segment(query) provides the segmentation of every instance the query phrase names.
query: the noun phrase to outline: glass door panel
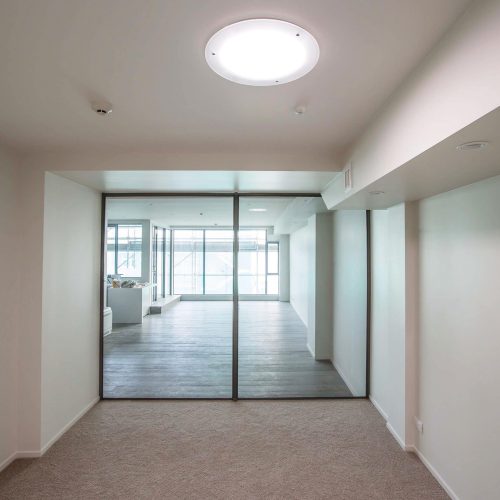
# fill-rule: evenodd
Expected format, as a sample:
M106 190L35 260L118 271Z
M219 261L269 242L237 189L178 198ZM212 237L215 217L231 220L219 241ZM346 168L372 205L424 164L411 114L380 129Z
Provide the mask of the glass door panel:
M228 398L232 397L233 277L233 197L214 197L154 196L142 198L108 198L107 203L107 219L113 222L107 230L107 266L125 279L133 280L136 284L131 288L118 288L119 280L115 280L115 287L106 289L107 305L112 308L113 322L112 333L104 337L103 378L103 395L107 398Z
M332 218L321 197L239 197L239 223L238 282L239 286L238 335L239 358L238 365L238 394L240 398L335 397L353 396L347 384L333 364L333 326L329 314L332 307L333 268L332 253ZM341 354L347 364L352 362L350 355L354 350L349 348L356 339L338 339L336 345L345 344L347 350ZM365 366L365 354L360 349L355 361L357 366ZM364 372L355 374L357 378L364 376Z

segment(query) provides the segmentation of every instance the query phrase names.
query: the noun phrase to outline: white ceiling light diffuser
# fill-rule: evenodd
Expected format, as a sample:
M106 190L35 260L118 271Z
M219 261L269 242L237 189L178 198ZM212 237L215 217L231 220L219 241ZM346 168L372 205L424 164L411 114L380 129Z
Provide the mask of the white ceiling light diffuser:
M295 80L310 72L317 63L319 56L319 47L314 37L304 29L285 21L269 19L253 19L235 23L225 27L212 36L206 46L205 55L207 62L211 69L221 76L231 81L242 84L256 86L268 86L284 84Z

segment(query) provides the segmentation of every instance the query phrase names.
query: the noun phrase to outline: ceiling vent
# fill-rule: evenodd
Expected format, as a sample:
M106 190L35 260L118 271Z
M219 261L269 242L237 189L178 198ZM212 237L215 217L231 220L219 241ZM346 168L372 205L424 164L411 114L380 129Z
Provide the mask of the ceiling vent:
M350 164L343 170L344 176L344 191L347 192L351 190L353 186L352 179L352 165Z

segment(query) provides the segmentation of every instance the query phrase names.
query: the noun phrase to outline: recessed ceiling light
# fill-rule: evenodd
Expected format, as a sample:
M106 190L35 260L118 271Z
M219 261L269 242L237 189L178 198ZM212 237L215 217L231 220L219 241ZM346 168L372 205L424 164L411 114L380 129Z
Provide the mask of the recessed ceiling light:
M293 24L284 21L271 19L252 19L238 22L225 27L213 35L208 42L205 51L205 55L208 65L219 75L231 81L242 84L257 86L268 86L284 84L302 77L313 69L319 59L319 47L314 37L307 31Z
M459 145L456 149L461 151L472 150L477 150L482 149L488 146L488 142L486 141L472 141L474 142L470 142Z
M249 211L252 212L265 212L268 210L265 208L249 208Z
M383 191L377 190L373 190L375 191L370 191L369 194L372 195L381 195L386 193Z

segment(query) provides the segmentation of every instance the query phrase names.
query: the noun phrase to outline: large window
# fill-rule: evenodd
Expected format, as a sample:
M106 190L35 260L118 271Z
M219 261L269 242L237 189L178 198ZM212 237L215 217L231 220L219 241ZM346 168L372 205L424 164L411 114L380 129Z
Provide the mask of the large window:
M142 225L128 224L109 224L107 232L107 273L110 275L120 275L127 278L140 278L142 275Z
M152 251L152 265L153 299L155 301L170 294L170 230L162 227L154 226L153 230Z
M174 257L173 261L174 283L174 294L203 294L204 240L204 230L176 230L173 231L173 243Z
M152 233L152 246L151 265L153 288L153 300L157 300L172 293L180 295L233 294L233 231L229 229L167 229L154 225ZM239 293L245 295L279 295L279 242L268 241L266 229L245 229L239 231ZM107 274L119 274L127 278L137 278L141 277L142 245L142 225L124 224L110 224L107 229Z
M239 293L254 295L260 294L275 295L279 295L279 242L267 241L267 231L264 229L244 229L240 230L239 241Z
M232 294L233 262L233 231L229 229L176 229L172 231L173 243L173 294L205 295ZM277 295L279 291L279 242L267 242L267 229L242 229L239 234L239 293L245 295Z
M266 294L266 253L267 235L265 229L244 229L239 231L239 294Z
M279 294L279 242L267 242L267 285L266 294Z
M205 281L204 294L231 294L233 290L233 230L205 230Z
M174 243L173 247L174 253L173 262L174 294L232 294L233 255L233 230L192 229L194 230L175 229L173 233Z

